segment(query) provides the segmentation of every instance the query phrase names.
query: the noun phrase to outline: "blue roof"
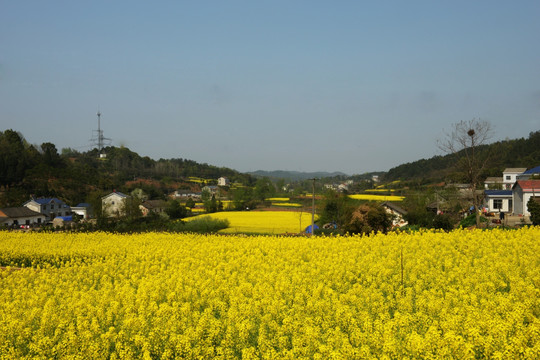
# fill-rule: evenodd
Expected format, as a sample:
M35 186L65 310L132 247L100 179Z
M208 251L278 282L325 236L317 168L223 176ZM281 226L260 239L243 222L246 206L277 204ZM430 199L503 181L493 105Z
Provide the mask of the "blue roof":
M310 224L307 228L306 226L305 232L308 233L312 233L313 231L312 232L312 227ZM315 230L319 229L319 226L315 224L314 227Z
M92 206L88 203L78 203L80 204L76 205L76 207L84 207L88 208Z
M36 199L32 199L36 202L41 205L47 204L52 202L54 202L52 201L61 203L62 201L56 198L40 198Z
M485 194L491 196L511 196L512 194L512 190L485 190Z
M538 167L535 167L524 172L523 174L539 174L540 172L540 166L536 166Z
M54 219L61 219L65 221L71 221L73 220L72 216L58 216Z

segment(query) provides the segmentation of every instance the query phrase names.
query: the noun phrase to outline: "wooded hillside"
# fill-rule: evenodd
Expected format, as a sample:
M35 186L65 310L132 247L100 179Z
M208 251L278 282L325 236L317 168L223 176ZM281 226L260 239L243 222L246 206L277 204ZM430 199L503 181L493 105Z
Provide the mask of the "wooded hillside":
M502 171L506 168L531 168L540 165L540 131L530 133L528 138L523 138L496 142L489 145L482 146L478 148L479 156L485 156L489 153L489 162L483 174L484 177L493 176L502 176ZM462 180L459 172L455 167L460 160L463 154L458 153L441 156L435 156L429 159L424 159L400 165L389 170L384 177L384 181L393 181L397 180L410 181L418 181L423 183L427 183L446 180L458 181Z
M180 188L189 188L190 184L184 181L190 176L216 180L222 176L227 177L233 182L238 182L248 185L254 181L251 176L228 168L214 166L180 158L154 160L148 157L143 157L125 147L107 147L102 150L107 156L101 160L97 148L87 152L78 152L71 149L63 149L60 154L53 143L44 143L39 146L28 144L21 133L11 130L0 131L0 207L9 206L19 206L31 196L58 197L71 204L88 201L89 197L114 190L125 191L129 190L129 184L143 178L145 180L133 186L144 188L148 182L155 181L151 186L146 186L149 193L160 189L161 194L150 194L154 197L161 197L168 192Z

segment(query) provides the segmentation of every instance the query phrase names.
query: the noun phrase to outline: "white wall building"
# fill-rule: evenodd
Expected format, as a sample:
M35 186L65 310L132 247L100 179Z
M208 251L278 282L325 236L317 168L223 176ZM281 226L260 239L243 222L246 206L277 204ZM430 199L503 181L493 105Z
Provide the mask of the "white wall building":
M513 194L511 190L485 190L484 193L485 197L485 201L484 203L486 207L488 212L501 213L511 213L513 210Z
M530 216L527 206L528 201L533 197L538 201L540 201L540 180L518 180L515 184L512 190L513 198L513 214L519 215Z
M508 168L503 171L503 189L510 190L511 190L513 186L517 180L518 175L520 175L526 171L528 169L524 168Z
M120 216L124 214L125 208L125 204L127 200L128 196L120 192L115 191L103 197L102 198L102 208L104 215L109 217L116 216Z
M72 213L71 208L61 200L56 198L32 198L32 199L24 203L23 206L40 213L46 216L47 220L52 221L55 217L60 216L70 216Z
M7 226L25 226L40 225L45 223L46 217L45 215L33 210L23 206L23 207L6 208L0 209L0 224Z

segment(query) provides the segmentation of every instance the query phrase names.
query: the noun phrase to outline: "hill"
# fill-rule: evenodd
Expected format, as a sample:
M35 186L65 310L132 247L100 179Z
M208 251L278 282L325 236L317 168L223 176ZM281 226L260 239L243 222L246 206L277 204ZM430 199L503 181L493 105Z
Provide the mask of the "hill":
M55 145L47 142L38 146L27 143L22 134L12 130L0 131L0 207L18 206L31 196L58 197L71 204L90 201L93 196L98 197L104 192L115 190L126 192L131 191L135 188L142 188L152 198L165 198L166 194L173 190L179 189L200 190L201 183L190 181L190 176L215 182L221 176L227 177L233 182L249 185L255 180L250 176L228 168L198 163L192 160L178 158L154 160L148 157L143 157L125 147L107 147L103 149L106 157L101 159L97 149L82 153L71 149L63 149L60 154Z
M309 172L289 171L281 170L269 171L260 170L253 172L247 173L256 177L267 177L271 179L281 179L289 181L301 181L315 178L319 179L323 178L342 177L347 177L348 175L344 173L340 172Z
M511 168L518 167L531 168L540 165L540 131L530 133L528 138L501 141L479 147L478 152L479 156L489 156L490 159L482 177L495 176L501 176L502 172L505 168ZM426 183L447 180L458 181L462 180L460 173L456 168L456 164L464 157L462 153L439 156L435 156L429 159L422 159L392 168L384 175L384 181L388 182L397 180L408 181L412 181Z

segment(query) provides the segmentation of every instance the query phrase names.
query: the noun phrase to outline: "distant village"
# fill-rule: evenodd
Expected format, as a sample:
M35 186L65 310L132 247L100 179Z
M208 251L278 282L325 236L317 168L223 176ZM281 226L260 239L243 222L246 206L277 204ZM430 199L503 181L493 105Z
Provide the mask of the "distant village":
M540 203L540 166L531 169L521 168L508 168L504 170L501 177L488 177L484 183L484 189L476 189L477 195L483 196L483 206L481 210L485 215L495 218L494 222L508 224L508 219L513 218L515 222L528 223L529 212L527 208L527 202L532 198ZM87 203L81 203L74 205L70 205L55 197L33 198L20 205L20 207L0 208L0 226L11 228L18 228L27 229L50 225L54 227L61 227L71 222L76 218L81 221L90 221L94 216L91 205ZM124 210L126 201L130 196L114 190L101 198L103 212L106 217L119 217ZM166 206L165 200L143 200L139 207L142 216L147 216L151 213L163 213ZM383 207L394 216L394 226L400 226L407 225L403 218L407 211L391 202L384 202ZM177 190L168 196L173 199L180 200L190 199L197 201L201 199L201 192L195 192L187 190ZM210 185L203 187L201 191L206 191L215 196L219 194L220 187L230 186L229 180L223 176L217 179L217 185ZM339 191L346 191L353 182L349 180L338 184L325 184L324 188ZM430 206L433 212L443 212L437 203ZM465 193L470 192L470 187L461 184L461 191ZM377 182L378 178L373 178L373 182Z

